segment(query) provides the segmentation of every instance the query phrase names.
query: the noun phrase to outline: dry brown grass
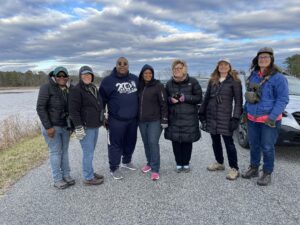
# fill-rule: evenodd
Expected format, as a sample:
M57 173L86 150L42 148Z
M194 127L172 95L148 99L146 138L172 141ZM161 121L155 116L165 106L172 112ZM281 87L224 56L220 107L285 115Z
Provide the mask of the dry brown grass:
M18 143L27 138L29 138L37 136L40 132L40 126L37 120L21 120L19 115L13 115L0 122L0 151L8 148Z
M48 154L47 147L42 135L35 136L37 137L23 139L23 141L11 147L4 150L0 151L0 195L2 195L7 188L13 184L23 176L27 173L27 171L39 165L46 159Z
M36 166L40 164L47 158L48 153L46 144L41 134L40 127L38 120L22 120L19 115L13 115L4 120L0 122L0 195L3 194L6 189L27 173L27 171Z

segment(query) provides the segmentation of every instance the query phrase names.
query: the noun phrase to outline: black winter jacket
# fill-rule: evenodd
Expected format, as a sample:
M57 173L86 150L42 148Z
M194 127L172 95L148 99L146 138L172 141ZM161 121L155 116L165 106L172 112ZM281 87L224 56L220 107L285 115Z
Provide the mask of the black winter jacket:
M166 85L166 89L168 98L169 99L176 93L184 94L185 99L183 103L178 103L174 104L169 101L169 125L165 132L165 138L173 141L180 142L187 142L189 143L198 141L200 139L201 135L199 127L198 112L198 106L196 106L202 102L202 91L201 87L196 79L192 77L187 76L185 80L181 82L177 82L172 79L169 80Z
M98 90L95 93L96 97L92 93L82 81L79 82L75 87L70 93L69 102L69 111L70 117L75 126L82 126L90 128L96 128L101 126L103 122L103 105L101 97ZM93 85L96 90L98 89Z
M167 97L165 89L163 85L158 80L154 79L154 71L152 67L146 64L142 69L139 76L139 122L148 122L160 120L161 124L168 124L168 108ZM145 84L143 77L143 72L148 69L152 71L152 79L149 83Z
M74 87L71 85L66 89L65 96L62 90L54 80L49 76L49 82L41 86L39 91L36 109L41 122L45 129L48 129L54 126L61 126L63 127L68 125L66 121L68 114L68 99L69 91Z
M212 134L218 134L230 136L234 133L230 128L230 121L234 118L239 119L242 112L242 100L243 102L242 93L242 87L240 81L235 81L231 76L227 76L223 82L216 85L212 85L210 81L202 104L198 113L205 117L206 117L207 125L207 131ZM218 103L216 95L219 95L219 103Z

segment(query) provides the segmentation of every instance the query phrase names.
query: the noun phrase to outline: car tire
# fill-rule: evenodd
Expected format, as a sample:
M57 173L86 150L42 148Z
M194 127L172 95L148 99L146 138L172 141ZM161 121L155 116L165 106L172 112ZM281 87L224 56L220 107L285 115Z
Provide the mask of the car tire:
M241 147L249 149L249 143L247 133L247 125L245 124L239 124L239 126L237 130L237 136L238 142Z

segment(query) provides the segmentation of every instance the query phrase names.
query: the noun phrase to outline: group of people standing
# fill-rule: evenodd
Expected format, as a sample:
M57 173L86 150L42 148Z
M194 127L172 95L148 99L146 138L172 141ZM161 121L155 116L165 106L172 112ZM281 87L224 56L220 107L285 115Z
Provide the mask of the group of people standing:
M146 162L141 169L144 174L150 172L151 181L160 179L160 148L159 141L163 128L165 138L171 141L175 158L176 165L175 169L177 173L187 173L191 170L190 166L193 144L201 138L199 119L201 123L201 129L210 133L216 162L206 167L210 171L225 170L221 139L222 135L227 153L230 169L226 179L235 180L240 175L238 164L237 153L233 139L233 131L238 128L240 121L248 123L250 147L250 167L241 177L248 178L258 176L258 169L262 151L264 164L262 176L256 181L260 185L270 185L274 164L275 145L282 112L288 102L288 88L286 80L274 63L274 54L272 48L264 48L259 50L256 56L253 60L252 71L247 83L246 102L243 108L242 86L237 72L233 70L230 60L225 58L218 61L209 81L205 95L202 102L202 90L197 80L189 75L186 61L178 59L173 61L171 78L165 86L156 79L154 69L149 65L144 65L138 77L129 72L129 64L126 58L120 57L110 75L104 78L101 83L99 89L94 85L94 71L88 66L82 66L79 71L79 82L75 87L69 84L69 75L67 69L63 67L58 67L49 74L49 82L40 88L37 104L37 111L42 124L42 132L48 145L51 168L55 188L63 189L76 183L70 175L70 169L68 155L68 148L71 132L74 132L76 137L80 142L83 154L82 162L83 182L87 185L98 185L103 183L104 179L103 175L96 173L93 168L93 159L100 126L107 128L108 153L110 173L114 179L119 180L124 178L121 168L132 170L137 170L136 166L131 162L137 139L137 131L139 127L144 146ZM254 101L252 92L257 94L258 101Z

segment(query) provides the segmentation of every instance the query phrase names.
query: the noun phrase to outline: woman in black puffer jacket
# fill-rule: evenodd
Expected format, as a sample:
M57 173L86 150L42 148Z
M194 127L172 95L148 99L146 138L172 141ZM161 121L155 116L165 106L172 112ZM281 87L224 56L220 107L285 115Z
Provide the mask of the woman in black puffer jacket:
M200 104L202 100L202 90L198 82L195 78L189 76L187 72L187 66L185 61L181 60L175 60L172 64L173 77L167 82L166 87L169 105L169 123L168 127L165 131L165 138L172 141L173 149L177 165L176 172L189 172L190 170L189 163L191 158L192 148L192 143L198 141L201 135L200 133L198 117L198 104Z
M75 180L70 176L70 170L68 152L71 129L72 129L68 113L68 109L69 91L73 88L69 81L69 77L67 69L63 67L57 67L55 70L49 73L49 82L41 86L38 97L36 109L42 124L42 133L48 146L49 152L49 156L53 179L55 188L62 189L66 188L70 185L75 184Z
M224 160L223 156L221 140L221 134L223 138L227 152L229 164L231 169L226 177L227 179L234 180L239 176L236 150L232 136L235 129L237 129L239 123L239 119L242 111L242 88L241 83L236 72L233 71L229 60L225 58L220 60L211 76L204 99L199 111L199 117L202 123L203 124L207 124L206 130L211 134L212 142L215 158L217 162L210 165L206 168L210 171L224 170L225 168L223 164Z

